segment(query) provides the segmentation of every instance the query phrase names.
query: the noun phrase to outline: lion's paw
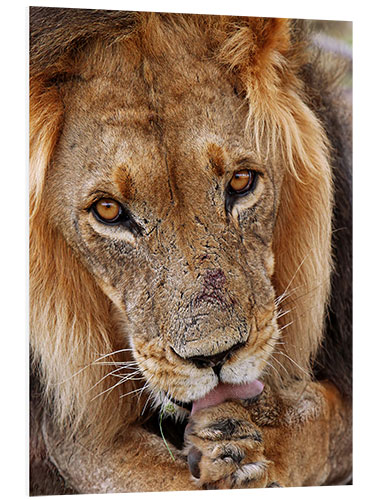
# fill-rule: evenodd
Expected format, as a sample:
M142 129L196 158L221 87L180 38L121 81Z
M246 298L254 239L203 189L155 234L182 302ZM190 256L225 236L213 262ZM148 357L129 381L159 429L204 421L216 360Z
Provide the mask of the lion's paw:
M233 402L228 402L217 406L203 409L195 413L191 418L185 432L185 440L188 463L191 474L201 487L209 489L264 487L280 486L269 478L270 463L263 454L264 449L261 430L249 420L245 410L240 404Z

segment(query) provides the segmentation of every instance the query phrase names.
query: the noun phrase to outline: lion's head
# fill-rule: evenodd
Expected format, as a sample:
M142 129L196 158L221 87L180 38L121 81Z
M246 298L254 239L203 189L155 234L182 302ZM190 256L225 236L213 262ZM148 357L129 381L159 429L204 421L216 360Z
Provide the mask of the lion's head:
M219 383L250 384L260 378L274 384L293 378L308 376L309 365L320 340L329 279L330 257L331 184L324 133L306 103L298 73L301 57L293 45L288 21L205 16L104 13L99 19L94 12L34 9L32 13L31 76L31 344L49 395L53 395L57 419L93 426L99 437L112 434L123 424L138 419L146 400L192 402L202 397Z

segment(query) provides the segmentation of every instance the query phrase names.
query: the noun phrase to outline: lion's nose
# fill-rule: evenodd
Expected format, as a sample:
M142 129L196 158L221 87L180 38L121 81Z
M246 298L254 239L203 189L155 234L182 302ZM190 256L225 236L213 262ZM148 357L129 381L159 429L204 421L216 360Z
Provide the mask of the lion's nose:
M193 356L186 359L190 361L195 364L196 368L212 368L216 375L218 375L222 366L229 358L233 353L235 351L242 347L244 344L243 342L235 344L228 349L219 353L213 355L207 356Z

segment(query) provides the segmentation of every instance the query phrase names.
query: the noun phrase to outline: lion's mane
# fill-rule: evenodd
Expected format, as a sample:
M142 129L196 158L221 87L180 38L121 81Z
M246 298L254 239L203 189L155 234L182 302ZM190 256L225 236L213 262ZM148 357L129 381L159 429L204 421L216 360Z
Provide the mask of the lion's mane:
M250 142L260 149L267 147L281 152L286 168L278 217L274 235L275 272L274 283L278 300L289 313L279 318L280 327L288 325L282 332L282 349L276 360L282 367L277 374L270 373L269 380L274 386L294 378L311 377L311 364L321 344L330 285L333 187L329 140L323 127L324 117L319 119L314 110L313 94L306 85L304 75L316 56L312 49L307 50L299 27L285 20L213 16L167 15L43 8L31 8L30 98L30 290L31 350L34 368L43 383L43 391L53 410L57 421L75 431L80 428L89 429L89 434L95 430L96 441L108 442L124 424L136 421L140 416L141 403L120 397L124 388L116 388L91 401L109 388L108 365L93 360L114 352L105 361L124 360L124 353L114 353L120 349L111 304L61 236L49 223L48 204L44 191L44 183L64 119L64 111L59 95L59 86L62 81L79 77L76 65L77 56L93 39L102 38L106 44L118 44L123 40L132 41L139 50L149 52L157 45L168 43L168 38L175 29L191 43L195 43L194 32L205 32L211 53L228 73L234 74L240 83L239 90L249 107L247 131ZM128 382L127 392L136 387L135 382Z

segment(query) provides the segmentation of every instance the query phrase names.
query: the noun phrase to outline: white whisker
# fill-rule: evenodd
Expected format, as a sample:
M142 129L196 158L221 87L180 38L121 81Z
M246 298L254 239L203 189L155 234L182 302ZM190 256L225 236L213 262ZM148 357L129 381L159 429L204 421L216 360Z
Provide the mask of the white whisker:
M262 358L263 363L264 362L270 367L274 370L280 379L281 381L282 379L282 378L280 374L276 368L274 367L272 363Z
M127 393L120 396L120 398L126 397L132 394L136 394L138 392L143 391L145 387L143 385L142 387L135 389Z
M153 396L153 395L152 391L150 391L149 395L144 405L142 410L141 415L143 415L150 400Z
M132 352L132 349L119 349L121 350L114 351L110 353L103 355L91 362L84 366L74 373L69 377L60 382L59 382L55 385L60 385L65 383L81 373L82 372L88 368L95 365L108 364L106 363L114 365L121 362L116 362L114 361L112 362L100 363L101 360L109 356L122 352ZM122 362L123 363L129 363L129 367L131 362L136 364L136 362L134 361L124 361L126 362Z
M111 362L94 362L91 364L100 365L120 365L124 367L128 367L137 366L137 362L135 361L115 361Z
M133 374L131 374L130 374L125 377L123 376L125 375L113 374L114 377L120 378L124 381L132 380L133 381L144 380L144 377L142 376L138 377L134 377ZM136 374L134 374L134 375L138 375Z
M310 374L305 370L297 363L288 355L285 353L281 351L277 351L276 354L282 355L286 357L288 359L298 368L306 375L309 376Z
M120 385L124 383L124 382L125 381L121 380L112 386L103 391L94 397L93 397L91 401L93 401L99 397L111 391Z
M110 372L105 375L92 386L88 391L89 392L95 388L97 386L104 380L108 377L123 369L123 367L119 367L121 368L117 368L117 369Z
M293 323L293 321L290 321L290 322L285 325L283 325L280 329L279 327L279 332L280 332L285 329Z
M138 397L138 403L140 402L140 398L141 398L143 393L145 390L150 388L150 386L147 382L143 387L141 391L139 392Z
M293 293L302 288L303 288L303 285L299 285L287 291L286 290L276 298L274 302L275 302L276 307L280 306L280 304L292 296Z
M282 364L275 356L271 354L270 357L281 366L288 376L288 374L289 374L287 370Z
M93 361L92 363L96 363L101 360L112 355L117 354L123 352L132 352L133 350L128 348L124 348L124 349L117 350L104 355L102 355L98 358Z
M304 257L299 265L296 270L285 290L284 293L285 295L288 291L290 286L301 268L307 258L311 252L311 251L307 253L305 257Z
M284 316L288 314L293 310L295 309L291 309L284 311L282 311L281 309L277 312L276 317L277 320Z

